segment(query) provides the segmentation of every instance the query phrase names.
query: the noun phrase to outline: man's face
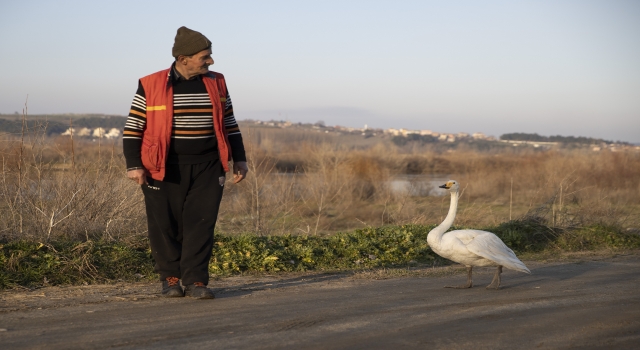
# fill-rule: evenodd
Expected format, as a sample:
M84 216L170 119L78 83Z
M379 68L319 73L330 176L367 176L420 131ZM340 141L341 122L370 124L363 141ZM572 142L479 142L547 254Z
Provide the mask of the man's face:
M190 76L196 76L194 75L204 74L208 72L208 67L214 63L214 61L211 56L212 50L208 49L199 52L190 57L183 57L186 61L184 67Z

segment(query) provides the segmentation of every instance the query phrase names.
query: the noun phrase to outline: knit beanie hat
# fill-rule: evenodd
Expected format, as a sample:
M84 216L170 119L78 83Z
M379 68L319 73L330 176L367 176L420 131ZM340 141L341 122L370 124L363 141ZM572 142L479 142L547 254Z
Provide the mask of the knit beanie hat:
M190 56L199 52L211 48L211 42L201 33L190 29L182 25L177 31L177 32L172 50L173 57L177 58L179 55Z

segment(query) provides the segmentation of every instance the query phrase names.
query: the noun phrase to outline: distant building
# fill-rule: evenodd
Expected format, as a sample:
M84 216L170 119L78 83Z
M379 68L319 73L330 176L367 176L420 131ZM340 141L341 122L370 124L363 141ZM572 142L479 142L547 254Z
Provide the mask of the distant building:
M60 135L65 136L70 136L72 135L78 137L109 138L107 139L114 138L118 138L121 134L121 130L117 128L111 128L108 132L103 128L99 127L94 129L84 128L79 129L73 128L69 128Z
M401 129L403 132L403 136L411 135L415 134L419 135L420 133L419 131L413 130L409 130Z
M109 138L116 138L120 137L121 133L121 132L119 129L115 128L111 128L108 133L104 135L104 137Z
M400 130L394 129L395 128L392 128L388 129L384 132L391 134L395 136L397 136L401 134Z
M105 133L105 129L98 127L93 130L92 136L95 138L100 138L104 137Z

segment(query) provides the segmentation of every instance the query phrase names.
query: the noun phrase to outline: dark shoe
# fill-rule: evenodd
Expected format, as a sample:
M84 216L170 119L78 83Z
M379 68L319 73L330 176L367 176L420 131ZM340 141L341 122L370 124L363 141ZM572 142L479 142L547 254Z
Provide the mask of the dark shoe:
M165 281L162 282L162 291L161 295L164 297L184 297L184 293L182 288L179 283L179 278L175 277L167 277Z
M214 294L211 290L207 288L205 284L200 282L196 282L193 284L185 286L185 296L186 296L198 299L213 299L215 298Z

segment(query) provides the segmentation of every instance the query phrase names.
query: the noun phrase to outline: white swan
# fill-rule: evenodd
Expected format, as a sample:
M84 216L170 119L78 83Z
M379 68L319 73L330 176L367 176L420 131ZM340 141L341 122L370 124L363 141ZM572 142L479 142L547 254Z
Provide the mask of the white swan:
M472 266L498 266L491 284L486 289L498 289L500 285L500 276L503 266L510 269L531 274L529 269L517 258L513 251L509 248L493 233L479 230L456 230L444 233L450 228L454 221L457 209L459 184L455 181L450 180L444 185L438 187L448 189L451 194L451 201L449 211L446 218L440 225L429 232L427 239L429 245L434 252L443 257L466 266L468 271L468 279L466 285L454 286L449 286L445 288L472 288Z

